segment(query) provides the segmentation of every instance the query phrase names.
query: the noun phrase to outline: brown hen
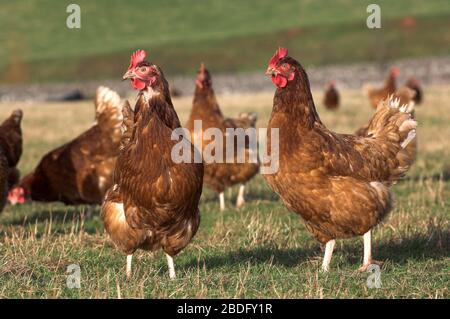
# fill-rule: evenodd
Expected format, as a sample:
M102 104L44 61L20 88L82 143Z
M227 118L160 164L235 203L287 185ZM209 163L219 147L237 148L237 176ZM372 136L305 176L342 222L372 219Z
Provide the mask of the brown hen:
M223 139L222 143L223 150L223 154L226 154L226 129L241 129L255 128L257 118L255 113L241 113L238 118L233 119L224 117L219 106L213 89L211 76L209 72L202 63L197 76L192 110L185 126L191 133L192 138L202 138L202 152L212 141L205 138L204 131L213 127L219 130L223 133ZM257 160L253 162L250 159L250 152L254 151L250 147L246 139L246 145L242 148L235 147L233 160L221 163L217 161L204 163L204 184L219 194L220 204L220 209L222 212L225 208L224 190L227 188L237 184L241 184L236 203L236 207L239 208L243 206L245 202L244 194L245 188L245 183L258 173L259 167ZM201 120L201 126L202 130L199 137L194 137L194 121ZM245 163L239 163L236 158L238 155L238 149L244 152Z
M51 151L44 156L33 171L21 179L19 183L10 193L9 199L12 203L23 201L23 197L36 201L50 202L60 201L68 205L86 204L90 205L101 204L107 189L112 185L113 171L119 148L121 134L120 129L122 118L120 98L117 93L105 87L98 87L95 100L96 121L92 127L71 141Z
M23 143L21 125L21 121L24 113L20 110L15 110L0 126L0 212L1 212L6 202L7 197L9 197L8 191L10 191L13 186L18 183L20 177L20 173L16 166L20 159L22 153Z
M423 91L421 87L420 83L418 79L414 77L410 77L406 83L406 87L407 87L413 90L415 93L413 100L417 105L421 104L423 100Z
M397 86L396 82L399 75L400 71L398 67L395 66L390 69L390 73L383 86L379 88L375 88L370 84L366 84L363 86L363 90L369 98L369 101L373 108L377 108L378 104L383 100L388 98L388 97L396 92Z
M22 110L15 110L0 126L0 213L7 202L8 192L13 185L17 183L20 177L19 171L16 167L21 157L23 144L21 126L21 122L23 115Z
M334 81L331 81L328 86L324 94L324 98L323 102L326 108L330 110L334 110L338 108L339 106L340 100L340 96L338 91L337 90L336 85Z
M381 102L369 126L370 137L362 137L335 133L327 129L321 121L315 107L310 88L308 77L303 67L295 60L287 55L287 49L280 48L270 60L267 72L277 87L273 103L273 108L269 123L269 129L279 129L279 142L277 147L271 148L271 134L268 134L269 151L279 153L279 170L273 175L263 175L271 188L278 193L287 207L301 216L307 228L319 242L326 244L325 254L322 269L327 272L336 239L364 235L364 258L362 270L372 263L371 252L371 231L387 214L393 206L393 199L389 187L406 173L412 163L405 148L415 137L415 129L417 124L411 117L412 106L400 106L393 100Z
M134 88L140 91L133 111L128 104L124 108L123 134L120 153L117 160L113 186L107 193L101 214L105 228L112 240L127 256L126 277L131 276L131 265L132 255L138 248L153 251L161 248L166 254L170 279L175 277L173 258L191 241L199 226L200 218L198 206L203 184L203 163L177 163L172 157L172 150L178 142L186 143L192 157L196 156L194 146L184 138L180 141L172 140L172 132L180 127L180 123L171 101L168 84L160 68L145 60L146 55L144 51L137 51L132 56L130 66L123 79L130 79Z

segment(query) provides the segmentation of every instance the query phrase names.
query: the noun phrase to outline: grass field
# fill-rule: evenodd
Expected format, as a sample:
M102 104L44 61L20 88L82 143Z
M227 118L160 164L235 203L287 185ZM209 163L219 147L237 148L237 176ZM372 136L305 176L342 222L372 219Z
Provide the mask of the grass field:
M279 3L272 0L244 1L235 0L201 1L193 0L149 1L139 0L125 3L117 0L75 1L81 8L81 29L67 29L66 24L66 7L71 1L34 0L21 2L0 1L0 83L18 83L27 82L115 78L123 71L131 51L140 48L149 50L151 58L171 74L192 73L202 60L219 72L242 72L260 69L266 65L267 59L278 45L287 46L295 56L300 55L310 64L325 64L361 61L383 61L400 58L450 54L450 2L446 0L421 1L417 0L376 1L381 7L382 29L371 30L366 27L367 5L373 2L368 0L304 1L290 0ZM409 25L402 22L405 17L411 17L416 24Z
M381 289L368 289L366 285L367 273L356 272L362 260L362 238L338 241L329 273L319 272L322 255L321 247L308 233L297 216L286 209L259 175L250 182L247 193L248 204L241 210L233 209L232 202L236 196L236 188L227 197L227 210L220 214L217 196L205 188L201 202L201 226L192 243L175 258L178 279L170 282L164 255L160 252L153 254L142 252L135 253L133 277L128 282L125 277L125 257L114 248L104 232L100 217L96 213L92 219L84 219L85 207L67 207L61 204L47 204L31 203L15 207L7 206L0 216L0 297L101 298L129 297L170 298L210 297L275 298L406 298L448 298L450 283L450 186L448 165L450 158L450 104L450 86L426 88L425 93L425 104L417 108L419 145L418 158L407 179L393 187L397 200L397 205L385 222L374 230L374 258L384 261L381 275L382 285ZM91 102L50 104L16 104L0 105L0 118L4 118L13 108L22 107L25 113L23 125L25 148L20 167L24 173L28 172L46 151L68 140L91 125L93 117L93 106ZM351 132L368 120L372 111L359 91L343 91L343 108L336 113L327 112L319 104L319 113L328 126L340 132ZM272 92L255 95L228 95L219 97L222 108L227 115L234 115L243 110L257 111L259 126L266 126L272 105ZM69 264L78 264L81 268L81 289L67 289L66 284L66 269ZM181 119L186 119L191 105L191 96L173 100ZM316 92L316 102L321 100L321 92Z

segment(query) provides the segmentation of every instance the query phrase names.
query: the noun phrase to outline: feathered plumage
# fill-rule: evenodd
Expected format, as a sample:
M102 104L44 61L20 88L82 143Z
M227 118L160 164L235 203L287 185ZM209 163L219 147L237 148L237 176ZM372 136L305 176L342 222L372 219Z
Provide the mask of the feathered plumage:
M233 119L225 117L219 107L212 85L212 81L210 73L202 64L197 76L192 110L185 126L189 130L194 138L194 120L201 120L202 128L201 137L203 137L202 143L202 152L213 141L203 138L204 131L210 128L218 128L223 134L223 140L222 144L224 156L226 153L226 129L249 128L255 128L257 117L255 113L241 113L238 118ZM237 184L241 184L236 206L241 207L244 203L244 184L259 172L259 164L250 161L250 153L253 150L248 146L248 139L243 151L245 154L245 163L239 163L236 159L238 154L235 148L234 159L231 163L205 163L205 168L204 183L213 190L220 194L221 211L225 208L223 191L227 188Z
M326 90L325 90L323 103L327 109L332 110L334 110L338 108L340 103L340 95L338 91L334 82L332 82L334 81L330 82Z
M203 163L175 163L171 156L172 148L179 142L171 139L172 131L180 127L180 123L171 101L168 84L160 68L146 61L141 61L131 70L127 71L135 88L142 86L134 110L127 104L123 109L124 118L121 148L116 165L113 187L108 191L102 209L102 217L106 230L115 244L128 256L127 275L131 275L131 257L136 249L155 250L161 248L167 254L171 279L175 276L172 257L179 253L190 241L197 231L200 220L198 205L202 190L203 170ZM185 138L183 142L188 144L193 159L195 149ZM136 79L140 71L144 72Z
M273 175L263 175L271 188L279 194L286 206L301 216L308 230L322 243L327 243L323 269L327 271L335 239L352 237L365 234L365 243L370 247L370 230L380 222L392 208L393 202L389 186L405 175L411 164L406 148L415 138L417 122L411 117L412 105L402 106L392 99L380 103L374 116L369 124L367 136L363 137L332 132L324 126L317 113L311 93L308 77L304 69L296 60L288 56L279 60L275 67L269 67L268 72L274 76L288 79L285 85L279 85L275 94L273 108L268 128L279 128L279 147L270 150L270 133L268 144L270 152L279 152L279 170ZM370 254L365 254L364 267L372 262Z
M18 184L18 188L22 188L26 197L36 201L60 201L66 204L101 204L106 191L112 184L113 170L118 152L121 134L120 129L122 121L121 105L119 95L115 92L105 87L99 87L96 92L95 103L95 122L92 127L71 141L47 153L32 172L25 176Z

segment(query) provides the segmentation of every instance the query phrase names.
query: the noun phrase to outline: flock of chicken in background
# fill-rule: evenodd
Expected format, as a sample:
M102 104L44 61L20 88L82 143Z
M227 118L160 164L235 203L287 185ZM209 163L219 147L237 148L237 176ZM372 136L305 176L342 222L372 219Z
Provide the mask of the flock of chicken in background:
M0 185L4 185L0 201L0 212L8 199L11 204L23 203L27 199L46 202L60 201L68 205L102 205L101 215L106 231L116 245L127 255L126 274L130 277L132 256L137 249L152 250L163 249L167 257L170 279L175 277L173 257L188 244L198 229L200 220L198 205L204 183L220 195L220 210L225 208L224 189L240 184L236 207L244 205L244 184L258 173L260 165L252 163L229 164L175 163L171 160L171 150L177 141L171 140L171 131L182 126L172 103L168 84L160 67L146 60L146 51L139 50L132 54L130 66L124 76L139 93L134 109L115 92L105 87L98 87L95 99L95 124L88 130L69 142L47 153L33 171L19 180L18 164L22 151L21 110L17 110L0 126ZM301 215L307 228L326 247L322 269L327 272L336 239L364 235L364 259L361 271L374 261L371 256L371 229L381 221L393 206L389 186L403 176L414 161L416 148L416 124L413 114L414 102L420 103L423 95L416 79L412 79L397 91L396 79L399 72L396 66L392 68L384 86L377 89L365 85L365 90L376 112L370 122L352 135L336 134L325 127L316 112L306 72L300 64L288 55L286 49L280 47L269 61L267 73L277 87L268 128L280 128L279 172L264 177L269 185L281 198L288 208ZM214 126L224 132L226 128L247 128L256 126L256 113L243 113L236 119L226 118L222 113L216 99L210 74L202 64L198 72L192 110L185 127L193 132L193 120L202 120L203 130ZM330 82L324 97L324 105L329 109L338 109L340 97L334 82ZM203 139L203 149L210 141ZM193 153L197 151L191 143Z

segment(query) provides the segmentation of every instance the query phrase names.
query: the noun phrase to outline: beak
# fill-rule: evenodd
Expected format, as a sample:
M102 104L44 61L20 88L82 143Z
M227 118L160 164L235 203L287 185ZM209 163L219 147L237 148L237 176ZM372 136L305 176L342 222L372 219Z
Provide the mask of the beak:
M274 68L268 67L268 68L265 73L266 76L270 76L278 74L277 73L277 72Z
M122 79L123 81L129 79L134 78L135 76L134 71L132 70L127 70L127 72L123 75Z

